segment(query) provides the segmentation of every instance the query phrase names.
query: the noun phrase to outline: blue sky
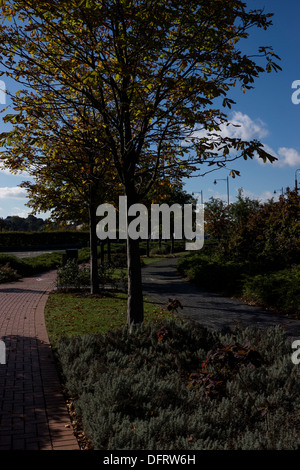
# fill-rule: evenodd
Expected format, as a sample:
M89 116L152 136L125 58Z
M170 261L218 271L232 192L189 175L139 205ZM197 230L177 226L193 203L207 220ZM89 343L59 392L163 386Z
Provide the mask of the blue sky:
M239 89L235 90L233 98L236 102L228 114L231 120L241 125L239 130L245 138L260 140L272 154L278 157L278 161L274 164L262 164L257 159L246 161L236 161L229 166L228 170L222 169L202 177L192 178L186 182L185 191L197 193L202 191L204 202L211 197L218 197L227 201L227 194L226 179L231 168L241 171L241 176L234 179L229 178L229 187L230 201L234 201L239 188L243 188L244 195L264 201L272 197L276 197L281 192L281 188L294 187L296 173L300 187L300 104L292 103L292 95L300 99L300 86L298 95L296 89L292 89L292 83L300 78L299 22L300 12L300 0L248 0L248 8L265 8L265 11L274 13L273 26L266 31L253 31L250 37L245 44L249 53L257 51L258 46L272 46L275 53L281 57L282 72L261 75L255 83L255 88L243 94ZM12 175L5 171L0 171L0 217L6 217L10 215L17 215L25 217L30 213L30 208L26 207L26 198L23 190L17 186L26 178ZM4 116L0 114L0 122L1 130L7 129L2 120ZM1 101L0 94L0 111L5 106ZM8 89L11 84L5 83ZM40 214L44 219L46 214ZM215 186L215 179L219 180Z
M259 46L272 46L275 53L279 55L281 59L279 63L282 68L281 72L261 75L255 83L255 88L244 93L236 89L234 98L236 103L228 115L231 119L241 125L240 130L247 138L256 138L261 141L272 154L278 158L278 162L271 164L262 164L256 160L240 161L233 162L230 167L241 171L241 176L234 179L229 178L229 184L230 202L235 200L239 188L243 188L244 195L264 201L272 197L276 198L281 191L287 187L294 188L296 174L300 185L300 172L295 171L300 168L300 104L292 104L292 93L300 101L300 90L297 95L297 89L292 89L292 83L300 78L299 22L300 12L300 0L248 0L249 8L265 8L265 11L274 13L273 26L266 31L254 32L253 36L247 39L247 51L255 50ZM229 172L223 169L203 177L193 178L188 181L185 188L188 192L203 192L203 198L206 202L210 197L218 197L226 201L227 195L226 179ZM214 179L221 179L215 186Z

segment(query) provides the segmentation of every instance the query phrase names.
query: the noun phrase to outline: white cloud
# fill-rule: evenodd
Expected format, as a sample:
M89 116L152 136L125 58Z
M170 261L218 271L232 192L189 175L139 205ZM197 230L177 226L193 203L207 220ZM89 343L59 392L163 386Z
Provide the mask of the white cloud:
M224 138L226 137L231 138L239 138L243 140L262 139L268 135L268 130L266 124L260 119L253 120L247 115L240 112L233 112L231 120L230 118L228 126L226 123L220 125L220 131L213 133L219 135ZM199 130L194 133L194 136L200 137L206 137L210 134L204 130Z
M292 148L291 148L282 147L278 149L278 161L276 162L277 166L288 166L293 167L300 166L300 153L296 150Z
M244 190L243 188L243 195L244 197L248 197L252 200L257 200L261 202L262 203L268 202L271 199L278 200L281 193L278 191L275 193L267 190L262 192L261 194L256 194L248 190Z
M11 176L12 175L11 171L5 168L1 167L0 168L0 174L9 175Z
M223 136L226 128L226 136L236 138L240 138L243 140L262 139L268 135L268 130L266 125L263 121L259 119L253 120L247 115L240 112L234 112L231 120L230 121L231 125L227 126L223 126L221 130Z
M0 199L6 199L10 198L17 199L25 199L27 196L27 191L25 188L21 188L17 186L18 187L0 187Z
M281 194L280 190L275 193L267 190L259 194L253 192L249 190L247 190L243 188L243 192L242 193L243 197L247 197L251 199L252 200L257 200L261 203L263 203L267 202L271 199L278 200ZM218 192L214 190L210 189L208 191L209 193L213 193L213 197L216 199L220 199L224 201L225 202L227 202L227 194ZM234 203L237 199L236 198L237 194L230 194L230 203Z
M31 212L29 208L26 210L25 208L13 207L12 207L11 211L10 211L12 215L17 216L24 218L27 218L30 213Z
M0 174L12 176L10 177L28 177L31 175L26 171L22 171L17 173L13 173L12 171L7 168L4 167L0 167Z
M281 147L276 151L262 141L270 134L269 133L267 126L260 118L254 120L248 115L238 111L233 113L231 119L229 119L229 125L223 124L220 127L220 132L216 133L222 137L235 138L239 138L246 141L257 139L263 143L264 150L278 159L277 161L273 163L273 166L282 167L286 166L293 167L300 167L300 153L294 148ZM193 135L199 138L208 136L208 132L204 130L198 130ZM266 163L256 155L257 161L263 165Z

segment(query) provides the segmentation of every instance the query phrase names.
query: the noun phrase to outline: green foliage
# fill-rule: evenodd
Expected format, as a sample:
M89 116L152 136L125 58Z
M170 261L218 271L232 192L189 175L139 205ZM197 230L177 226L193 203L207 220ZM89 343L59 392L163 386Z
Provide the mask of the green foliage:
M201 252L189 254L178 261L178 271L190 281L209 290L226 295L241 297L247 301L256 302L264 307L273 308L288 313L299 314L300 310L299 280L300 258L300 196L295 192L287 189L286 193L278 202L270 201L264 204L243 197L240 190L237 202L231 204L229 208L213 200L208 203L207 220L207 226L212 236L218 239L215 245L205 245Z
M12 130L0 134L2 164L16 173L27 169L37 182L28 188L34 199L38 198L37 207L48 204L73 218L74 201L79 203L78 190L89 193L90 209L97 201L92 197L93 189L104 189L103 197L114 198L121 185L130 206L146 197L157 182L171 185L193 174L206 173L213 164L222 167L238 158L251 159L256 155L264 161L272 162L277 159L266 152L262 143L256 140L248 141L220 135L220 124L230 124L224 108L233 104L230 94L238 82L242 90L251 89L254 82L262 73L281 69L275 60L281 60L270 47L260 47L248 56L244 54L243 42L254 28L266 30L272 25L270 14L248 8L243 2L213 0L199 4L198 0L170 0L153 3L143 0L98 2L94 0L79 2L62 0L49 9L49 1L32 2L7 0L0 5L0 61L4 68L2 72L28 86L32 91L20 90L11 97L16 113L4 115L4 122L13 124ZM141 322L143 317L142 286L140 281L140 263L134 260L135 249L129 249L128 318L129 323ZM195 127L205 129L206 136L193 132ZM65 161L66 152L71 157Z
M79 289L83 287L88 287L90 284L90 269L86 266L79 266L77 259L69 259L64 266L60 267L57 272L57 289L67 290L71 288L74 289Z
M300 263L300 196L294 191L287 189L286 194L280 197L278 202L270 201L260 206L259 210L256 210L249 213L243 224L234 225L228 245L228 256L234 259L241 259L253 262L258 262L272 269L284 268L295 263Z
M18 273L21 277L33 275L37 273L47 271L61 267L62 261L62 254L59 252L53 252L51 253L47 253L32 257L20 258L14 255L0 253L0 268L7 264ZM89 261L89 249L83 249L79 250L79 254L78 258L80 262Z
M177 267L180 274L191 282L212 292L216 292L226 296L233 296L242 298L245 302L255 302L265 308L273 308L285 313L296 314L300 314L300 265L294 265L289 268L283 269L276 271L271 271L259 263L252 263L249 261L240 262L227 259L215 253L210 255L204 252L202 253L192 254L182 257L178 262Z
M279 309L286 313L300 314L300 265L292 267L292 268L266 274L260 274L253 277L246 277L243 287L243 298L248 299L255 300L263 306L266 307L271 307Z
M211 197L209 201L205 205L205 232L220 242L220 241L228 236L231 229L232 228L230 219L228 206L224 204L222 200Z
M57 253L50 253L34 257L22 258L22 259L12 255L0 254L0 266L8 265L12 269L16 271L21 277L27 276L57 268L61 263L61 254Z
M188 280L198 285L211 291L220 293L226 295L236 295L241 292L242 286L243 276L254 268L249 263L237 262L229 260L225 260L216 254L202 252L195 254L191 254L183 257L178 261L177 266L178 271Z
M47 222L40 218L35 217L35 216L31 214L25 218L18 216L9 216L5 219L4 219L2 224L4 229L8 231L28 231L30 232L42 230L47 226Z
M271 200L263 204L243 196L241 189L238 194L237 201L226 207L222 201L212 198L205 206L205 231L219 242L219 250L228 259L236 261L240 260L263 264L265 268L284 268L291 264L300 262L300 196L294 191L287 189L285 194L281 196L278 202Z
M172 320L164 323L139 326L130 334L127 328L95 336L88 335L59 340L57 354L67 392L74 402L77 415L82 421L84 430L94 449L125 450L226 450L230 449L275 450L299 449L300 410L298 400L300 380L297 366L292 363L290 347L282 329L278 327L261 330L250 328L242 330L211 332L197 324ZM198 380L196 388L191 386L190 378L198 369L210 371L214 382L214 389L222 393L207 393L207 382ZM223 386L219 388L216 381L218 374L222 374Z
M66 264L58 269L57 276L57 288L61 290L78 290L82 288L86 288L90 286L90 266L85 264L81 265L79 264L77 259L69 259ZM127 272L124 266L124 258L120 257L120 259L115 257L110 262L106 262L98 265L98 273L99 285L103 287L108 285L115 288L118 286L122 288L126 287L127 277Z

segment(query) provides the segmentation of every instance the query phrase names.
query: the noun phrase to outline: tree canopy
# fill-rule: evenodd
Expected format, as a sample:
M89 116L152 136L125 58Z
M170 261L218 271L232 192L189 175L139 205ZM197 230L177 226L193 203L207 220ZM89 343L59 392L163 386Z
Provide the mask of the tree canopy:
M1 0L1 16L3 20L0 30L0 60L2 70L29 89L19 94L20 106L15 106L16 112L5 117L17 127L24 115L38 103L43 109L49 101L57 109L77 112L80 107L87 104L95 113L100 146L111 158L130 205L145 197L157 179L191 176L199 171L203 174L215 167L219 168L238 158L251 159L256 154L265 161L275 159L264 150L262 143L255 140L249 142L219 134L220 126L229 122L225 110L235 104L230 97L230 90L237 85L245 91L251 88L261 73L280 69L274 60L279 59L270 47L261 47L251 55L244 53L241 43L256 28L267 29L271 24L271 14L248 9L246 3L239 0L67 0L17 0ZM129 273L128 324L137 323L143 320L141 278L138 251L138 242L128 239L128 267ZM2 135L2 144L10 147L11 135ZM19 156L15 156L16 166L20 165ZM206 135L197 132L204 129Z

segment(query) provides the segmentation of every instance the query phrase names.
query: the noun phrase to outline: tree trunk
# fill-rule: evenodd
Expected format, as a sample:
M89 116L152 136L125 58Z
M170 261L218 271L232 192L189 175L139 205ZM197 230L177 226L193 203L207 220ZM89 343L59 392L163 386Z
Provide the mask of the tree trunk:
M104 242L105 241L101 240L100 245L100 261L102 267L104 264Z
M108 263L111 263L111 248L110 239L107 239L107 259Z
M128 279L128 294L127 317L127 324L130 330L133 325L143 322L144 318L143 303L142 280L141 271L140 255L139 248L139 240L135 240L130 238L127 229L127 257ZM127 222L130 223L129 217Z
M89 209L89 225L90 247L90 294L97 294L100 292L99 283L98 269L97 256L97 248L96 217L96 209L94 204L90 200Z

